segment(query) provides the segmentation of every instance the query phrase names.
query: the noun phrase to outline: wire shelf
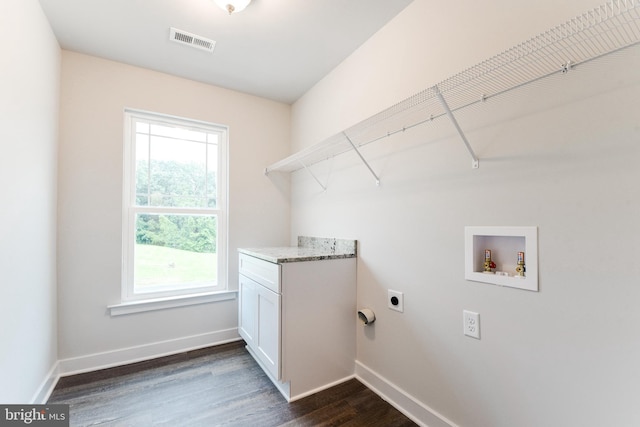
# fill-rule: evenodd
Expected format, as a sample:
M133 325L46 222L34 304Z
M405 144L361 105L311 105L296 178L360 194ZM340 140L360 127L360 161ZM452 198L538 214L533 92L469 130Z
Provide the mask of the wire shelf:
M414 95L358 123L342 132L267 167L264 172L292 172L403 131L446 115L477 103L558 73L565 73L577 66L617 51L640 43L640 0L613 0L534 37ZM470 147L468 147L473 157L477 161ZM450 115L456 126L455 119Z

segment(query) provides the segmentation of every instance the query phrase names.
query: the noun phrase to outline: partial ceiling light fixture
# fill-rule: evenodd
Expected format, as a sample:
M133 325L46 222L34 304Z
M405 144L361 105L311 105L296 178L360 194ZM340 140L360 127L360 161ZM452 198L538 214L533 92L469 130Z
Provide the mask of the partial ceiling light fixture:
M215 3L222 9L226 11L231 15L232 13L239 12L245 9L249 4L252 0L214 0Z

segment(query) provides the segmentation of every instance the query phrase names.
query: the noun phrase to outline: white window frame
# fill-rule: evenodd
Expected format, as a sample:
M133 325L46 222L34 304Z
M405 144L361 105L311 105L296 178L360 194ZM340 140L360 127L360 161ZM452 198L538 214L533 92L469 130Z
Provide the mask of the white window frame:
M211 298L211 294L225 292L228 288L227 266L228 248L228 173L228 127L221 125L184 118L137 110L126 109L124 113L125 121L124 131L123 170L122 262L122 304L110 307L114 316L114 309L120 310L123 304L128 305L142 303L146 301L155 302L162 301L158 308L168 308L167 301L177 300L176 306L185 305L185 298L193 297L194 303L208 302L227 298ZM135 160L135 129L134 122L138 119L146 121L219 134L218 149L218 170L216 200L216 208L185 208L137 206L135 202L136 197ZM139 213L217 215L217 239L218 283L214 286L187 288L166 291L138 293L134 293L135 217ZM148 311L144 308L136 311Z

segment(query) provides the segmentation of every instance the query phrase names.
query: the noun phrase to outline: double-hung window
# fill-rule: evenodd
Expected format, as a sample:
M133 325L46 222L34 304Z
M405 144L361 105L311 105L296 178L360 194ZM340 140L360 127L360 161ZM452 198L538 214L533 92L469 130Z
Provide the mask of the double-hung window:
M202 294L226 289L227 157L227 127L151 113L125 110L123 238L123 302Z

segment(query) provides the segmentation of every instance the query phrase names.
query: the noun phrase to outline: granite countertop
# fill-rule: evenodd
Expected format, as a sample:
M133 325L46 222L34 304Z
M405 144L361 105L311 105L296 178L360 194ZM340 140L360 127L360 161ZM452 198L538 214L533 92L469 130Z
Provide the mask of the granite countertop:
M243 248L238 249L239 252L270 262L279 263L310 261L325 260L347 258L353 258L357 256L357 241L331 238L318 238L314 237L300 236L298 239L298 246L286 247Z

